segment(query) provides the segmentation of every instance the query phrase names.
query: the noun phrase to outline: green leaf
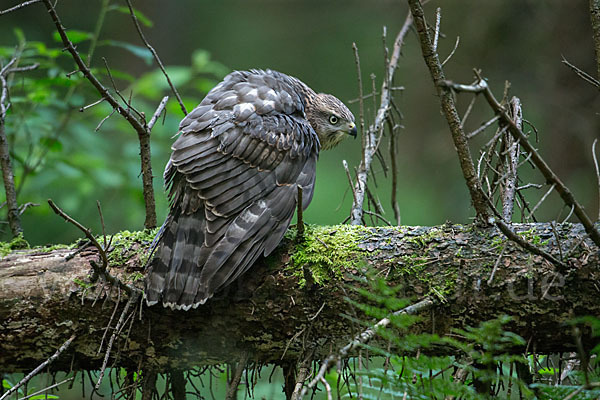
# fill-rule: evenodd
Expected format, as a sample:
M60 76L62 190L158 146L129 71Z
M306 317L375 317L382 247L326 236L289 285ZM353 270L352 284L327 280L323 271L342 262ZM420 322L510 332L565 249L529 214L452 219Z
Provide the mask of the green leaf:
M151 99L155 99L161 96L164 91L169 90L169 86L162 72L158 68L149 73L145 74L135 82L134 92L141 94ZM169 66L164 68L175 86L176 87L181 87L189 82L192 76L191 70L189 67L177 66Z
M40 139L40 145L41 145L46 148L50 151L54 152L58 152L62 151L63 147L61 142L58 139L46 137L44 137Z
M83 31L75 30L70 30L66 32L68 39L74 44L80 43L86 40L90 40L93 36L92 33ZM62 42L62 40L59 33L58 32L54 32L53 37L54 40L58 42Z
M153 22L140 11L139 10L134 8L133 10L136 17L140 23L147 27L151 27L153 26ZM107 10L110 11L117 11L127 15L131 15L128 7L120 6L112 6Z
M211 59L211 54L206 50L202 49L198 49L193 52L192 57L192 65L194 72L199 73L204 73L211 74L220 79L221 79L230 72L229 68L222 64L218 62Z
M26 42L25 36L23 32L20 28L15 28L13 31L19 43L21 43L21 44Z
M130 52L136 56L144 60L146 64L151 65L153 60L153 56L149 49L145 47L135 45L125 42L113 40L105 40L98 43L101 45L107 45L122 48Z

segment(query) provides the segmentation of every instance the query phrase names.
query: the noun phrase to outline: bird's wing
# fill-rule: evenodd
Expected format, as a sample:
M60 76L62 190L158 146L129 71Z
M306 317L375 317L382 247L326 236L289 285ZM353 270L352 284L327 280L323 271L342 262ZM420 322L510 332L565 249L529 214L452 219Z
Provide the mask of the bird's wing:
M232 73L206 97L180 124L181 135L173 144L173 152L165 173L165 178L171 185L171 218L179 219L178 230L184 225L194 232L170 232L175 241L170 250L170 276L166 280L165 300L185 305L202 303L220 288L228 284L249 268L261 254L267 255L277 246L290 222L296 206L297 186L303 186L303 207L309 204L313 192L319 138L303 116L303 102L291 85L268 72ZM204 227L204 232L197 232L201 227L192 228L195 221ZM175 288L169 296L169 286Z

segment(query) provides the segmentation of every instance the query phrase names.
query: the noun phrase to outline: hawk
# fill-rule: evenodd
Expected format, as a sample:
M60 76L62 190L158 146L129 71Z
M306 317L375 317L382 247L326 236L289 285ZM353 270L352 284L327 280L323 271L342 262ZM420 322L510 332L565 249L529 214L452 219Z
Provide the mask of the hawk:
M298 79L272 70L234 71L209 92L200 104L180 122L180 135L173 144L171 156L163 173L170 203L169 213L153 244L145 293L149 306L161 302L167 308L188 310L205 303L216 292L230 284L251 267L259 256L270 254L280 242L291 221L296 208L298 187L303 188L302 204L303 210L310 204L314 190L316 163L320 150L334 147L348 134L356 137L355 118L348 108L334 96L314 91Z

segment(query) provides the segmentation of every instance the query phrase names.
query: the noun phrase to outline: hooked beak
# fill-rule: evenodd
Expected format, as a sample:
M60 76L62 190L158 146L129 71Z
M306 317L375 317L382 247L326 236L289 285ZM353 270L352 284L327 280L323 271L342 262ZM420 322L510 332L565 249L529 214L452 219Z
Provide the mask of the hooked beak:
M348 134L354 137L355 139L357 136L357 129L355 124L354 123L350 123L349 126L350 130L349 130Z

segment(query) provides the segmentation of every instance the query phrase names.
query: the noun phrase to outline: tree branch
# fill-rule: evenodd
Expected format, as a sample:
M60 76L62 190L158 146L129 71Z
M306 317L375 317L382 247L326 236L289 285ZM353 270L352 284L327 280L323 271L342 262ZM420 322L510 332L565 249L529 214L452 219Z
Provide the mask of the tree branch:
M17 192L15 188L14 177L14 172L11 159L8 141L5 128L7 111L10 107L9 98L8 77L11 73L28 71L37 68L39 64L35 64L24 67L13 67L18 61L20 57L20 49L18 48L9 62L5 65L0 67L0 165L2 169L2 174L6 197L8 223L14 237L19 236L22 232L22 228L20 218L19 206L17 200ZM25 5L20 5L19 8Z
M486 201L482 195L482 191L480 182L476 174L466 136L462 126L461 120L456 109L453 94L448 88L441 84L446 79L437 53L434 49L425 20L422 6L419 0L409 0L409 6L414 19L420 41L423 56L428 67L433 81L440 98L442 109L449 125L463 175L471 196L472 202L477 214L478 220L486 225L489 214Z
M597 78L600 79L600 0L589 0L589 5L591 21L591 27L592 25L594 43L596 60L597 66Z
M412 24L412 18L409 12L395 40L391 58L386 66L386 74L382 84L380 105L377 111L374 122L366 131L362 128L363 108L362 104L363 100L362 91L359 95L361 106L361 133L363 136L363 156L357 172L357 179L354 192L354 201L351 214L350 223L354 225L359 225L362 223L363 211L363 204L367 188L367 180L373 158L377 151L392 102L392 84L395 71L397 69L398 63L405 37L409 31ZM359 85L362 86L360 76L360 64L358 60L358 50L354 44L355 56L357 61L359 77Z
M326 360L332 349L340 349L356 338L339 313L350 313L350 304L345 300L348 295L355 301L366 301L346 287L368 285L350 277L368 268L387 279L389 285L401 286L400 297L418 299L432 296L442 301L431 307L432 318L425 318L413 329L443 335L454 329L472 326L501 313L513 315L516 321L508 329L531 340L539 352L574 351L571 329L563 323L575 315L600 315L600 297L597 292L599 254L580 224L556 225L556 235L550 224L514 224L510 227L517 237L536 244L546 253L559 260L562 245L564 269L508 240L497 228L476 229L472 226L448 225L434 227L368 228L347 226L312 227L306 231L304 243L285 242L278 251L197 310L173 311L157 306L145 307L141 319L133 317L130 335L118 335L120 350L117 362L111 352L109 364L137 370L140 358L144 369L159 373L173 369L188 369L194 366L237 362L245 350L256 363L294 364L305 352L307 343L316 345L314 359ZM52 370L69 370L73 361L78 369L100 369L105 357L97 351L102 332L110 320L114 307L103 307L94 300L110 295L101 281L90 282L90 261L98 257L97 249L89 248L66 260L73 250L67 249L48 251L37 249L12 253L0 259L0 321L12 321L0 326L0 365L4 371L28 371L40 363L38 354L50 354L75 332L78 336L77 344L53 362ZM140 275L150 241L133 240L114 243L108 257L114 260L110 273L123 281L143 282ZM487 284L491 267L497 263L500 249L505 249L491 283ZM40 326L61 326L49 336ZM315 282L301 286L305 271ZM292 340L303 329L306 336L303 340Z
M483 93L489 105L505 124L513 137L520 145L531 157L531 161L540 171L546 180L547 183L555 185L555 189L563 200L565 204L573 208L574 212L583 225L586 231L596 245L600 248L600 233L590 218L568 188L553 171L529 141L524 133L515 122L508 114L506 110L497 100L491 91L486 81L478 73L478 82L472 85L464 85L458 84L448 81L442 81L441 85L448 87L458 91L479 92Z
M187 115L188 113L178 92L171 80L165 69L163 64L160 59L156 51L149 43L145 37L136 16L130 0L126 0L130 13L132 19L139 35L145 46L149 49L166 79L168 84L176 98L184 115Z
M30 0L19 4L7 9L3 10L0 11L0 16L4 15L22 8L39 2L43 0Z
M137 132L140 144L141 167L146 216L144 225L148 230L157 226L154 192L152 182L153 180L151 162L150 143L149 139L150 133L145 122L138 119L130 107L124 108L114 96L110 92L93 74L81 57L71 41L69 40L64 27L51 1L52 0L42 0L44 3L56 27L58 33L66 49L71 55L79 70L84 76L96 89L102 98L106 100L134 129Z

